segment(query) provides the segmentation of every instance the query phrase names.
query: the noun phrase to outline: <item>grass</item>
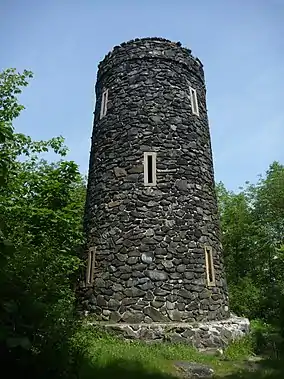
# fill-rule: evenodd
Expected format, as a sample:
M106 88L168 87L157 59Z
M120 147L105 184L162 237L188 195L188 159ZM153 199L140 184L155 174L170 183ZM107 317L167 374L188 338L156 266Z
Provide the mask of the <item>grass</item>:
M106 333L93 326L82 326L71 340L62 341L60 348L51 354L50 351L34 360L27 356L27 365L19 365L7 362L10 372L13 367L18 375L11 375L16 377L21 376L30 378L55 379L101 379L174 379L189 378L176 368L175 362L179 361L204 364L214 369L216 379L284 379L284 344L279 332L264 324L253 323L253 333L245 338L233 342L227 347L222 355L214 356L200 352L192 347L181 344L159 343L148 343L136 341L127 341ZM25 361L22 356L21 362Z
M84 360L80 364L78 376L79 379L99 378L131 379L129 378L142 379L173 379L181 376L181 373L175 368L174 361L185 361L205 364L213 368L215 373L215 378L240 379L284 379L284 364L279 356L273 351L265 355L261 361L255 362L249 362L247 357L252 357L257 349L257 341L255 334L241 340L236 341L229 345L222 356L214 356L199 352L192 347L180 344L171 344L165 343L149 344L136 341L124 341L113 336L98 330L93 327L88 327L79 332L75 339L79 345L84 346L85 350Z

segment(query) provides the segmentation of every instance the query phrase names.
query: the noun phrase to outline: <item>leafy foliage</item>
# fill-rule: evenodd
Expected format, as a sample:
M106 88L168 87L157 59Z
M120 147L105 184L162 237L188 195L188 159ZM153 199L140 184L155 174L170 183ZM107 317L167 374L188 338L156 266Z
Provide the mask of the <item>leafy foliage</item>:
M11 162L9 159L10 156L6 154L7 148L9 144L13 139L13 130L12 121L17 117L24 108L24 106L19 104L17 100L17 95L21 93L21 87L24 87L28 85L27 79L32 77L32 72L25 70L22 74L16 73L16 69L8 69L0 73L0 185L3 185L9 171Z
M74 317L75 305L74 287L81 262L78 256L78 249L83 242L82 219L85 196L85 181L80 174L75 162L60 160L53 164L41 159L40 154L51 150L63 157L67 152L62 136L48 141L34 141L28 136L14 133L12 121L24 107L18 104L16 95L21 92L20 87L28 85L26 79L32 77L31 73L25 70L23 74L18 74L13 70L6 70L0 77L1 166L0 207L1 223L0 246L0 356L6 362L18 360L21 367L27 363L30 371L31 361L35 359L39 362L48 361L48 367L59 369L65 361L63 345L73 333L76 322ZM38 369L41 365L32 365ZM45 374L37 372L41 377ZM41 366L46 370L46 364Z
M231 306L236 313L245 315L251 318L260 318L264 320L280 324L282 323L284 284L283 280L284 258L283 250L284 240L284 166L275 161L269 168L265 178L261 177L256 185L252 185L247 182L246 187L237 194L226 190L222 183L217 184L217 191L223 236L223 241L227 274L231 298Z

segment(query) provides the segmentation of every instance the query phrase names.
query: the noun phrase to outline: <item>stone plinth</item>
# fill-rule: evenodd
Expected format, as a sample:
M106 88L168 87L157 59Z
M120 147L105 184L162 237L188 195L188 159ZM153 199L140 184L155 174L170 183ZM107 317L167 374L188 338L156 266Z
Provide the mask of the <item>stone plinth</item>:
M110 323L94 322L93 325L97 325L105 329L106 331L111 332L125 339L132 340L141 340L149 342L161 342L182 343L194 346L199 349L225 348L230 342L243 337L250 332L250 324L248 319L235 316L231 316L228 320L194 323L146 323L136 324Z

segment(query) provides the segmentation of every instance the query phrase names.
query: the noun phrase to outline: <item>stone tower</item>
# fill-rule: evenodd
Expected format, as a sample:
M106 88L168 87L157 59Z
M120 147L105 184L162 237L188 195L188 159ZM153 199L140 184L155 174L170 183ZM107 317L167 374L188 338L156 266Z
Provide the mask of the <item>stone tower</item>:
M186 323L222 320L229 317L227 288L224 273L217 207L214 185L214 174L206 102L206 91L202 63L180 44L160 38L146 38L133 40L115 47L99 65L96 87L96 98L85 217L85 228L87 235L87 267L84 305L90 313L95 313L100 320L130 324L182 322Z

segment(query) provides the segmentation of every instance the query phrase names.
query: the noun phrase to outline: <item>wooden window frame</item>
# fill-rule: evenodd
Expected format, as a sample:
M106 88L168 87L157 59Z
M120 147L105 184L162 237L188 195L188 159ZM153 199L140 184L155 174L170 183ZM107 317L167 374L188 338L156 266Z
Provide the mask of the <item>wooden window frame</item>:
M189 87L190 91L190 95L191 105L192 113L198 116L199 116L199 110L198 103L197 92L195 88Z
M144 152L144 185L147 186L152 186L152 187L157 185L156 165L156 161L157 153L155 152ZM148 165L148 157L151 156L152 158L152 182L149 182L148 178L149 174Z
M207 283L208 286L211 287L216 285L215 276L215 271L214 267L213 254L212 247L210 246L204 246L205 258L206 269Z
M88 259L86 271L86 284L88 285L92 285L94 278L95 259L96 249L94 248L90 248L88 252Z
M108 89L104 89L102 92L101 106L100 109L100 119L102 119L107 113L108 96Z

